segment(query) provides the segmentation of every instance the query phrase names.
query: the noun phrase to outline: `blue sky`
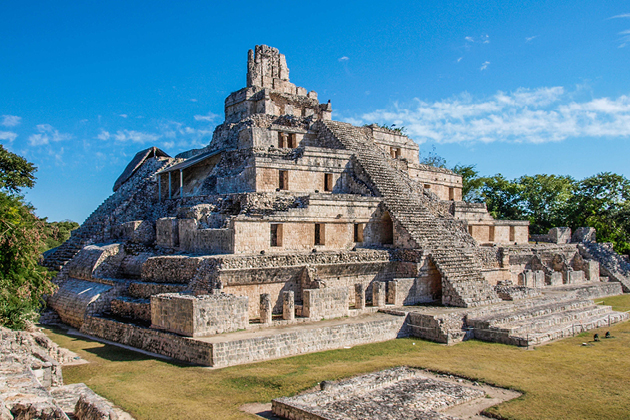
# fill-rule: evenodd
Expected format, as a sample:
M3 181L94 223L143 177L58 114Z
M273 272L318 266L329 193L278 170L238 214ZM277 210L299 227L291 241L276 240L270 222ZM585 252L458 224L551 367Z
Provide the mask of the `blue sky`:
M360 124L375 122L403 126L425 154L433 149L450 164L475 164L484 176L499 173L511 178L534 173L567 174L580 179L606 170L630 176L627 160L630 148L630 1L576 1L418 2L378 1L337 2L81 1L20 1L0 2L0 143L38 165L38 183L26 196L43 218L82 221L110 194L114 182L136 151L155 145L172 154L210 143L213 128L222 121L224 97L245 85L247 50L260 43L274 46L286 55L292 83L318 92L321 103L331 99L334 119Z

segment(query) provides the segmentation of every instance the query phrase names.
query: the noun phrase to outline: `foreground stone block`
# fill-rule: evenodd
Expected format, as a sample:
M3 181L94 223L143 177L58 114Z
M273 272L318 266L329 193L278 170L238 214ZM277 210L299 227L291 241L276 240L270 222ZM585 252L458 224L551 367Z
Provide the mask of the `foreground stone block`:
M151 317L152 327L164 330L185 336L198 337L224 333L246 328L248 324L248 298L224 293L218 294L196 296L176 293L168 293L151 296Z

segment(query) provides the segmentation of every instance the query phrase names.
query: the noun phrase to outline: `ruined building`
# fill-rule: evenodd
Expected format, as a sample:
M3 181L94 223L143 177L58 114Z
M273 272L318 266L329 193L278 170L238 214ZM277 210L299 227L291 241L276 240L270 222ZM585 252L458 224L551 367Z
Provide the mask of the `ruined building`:
M462 202L462 177L448 170L420 164L417 144L399 131L372 125L360 127L332 120L332 103L320 103L316 93L291 84L285 57L277 50L263 45L248 53L247 86L225 98L225 122L216 128L209 146L172 156L154 147L138 153L114 185L114 192L66 242L45 256L45 265L58 270L59 290L48 301L62 321L92 335L198 363L220 366L411 335L452 343L474 334L477 338L527 345L564 336L578 319L584 329L627 318L604 307L596 307L583 297L620 293L625 273L613 282L600 282L599 262L586 247L568 243L529 245L528 222L494 220L483 205ZM509 329L510 323L544 315L538 330L525 330L523 325ZM287 341L288 325L294 335Z

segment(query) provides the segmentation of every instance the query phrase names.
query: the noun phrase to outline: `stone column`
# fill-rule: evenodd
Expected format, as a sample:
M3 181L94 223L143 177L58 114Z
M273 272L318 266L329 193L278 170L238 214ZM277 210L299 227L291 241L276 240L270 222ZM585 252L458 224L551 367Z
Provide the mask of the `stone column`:
M364 285L360 283L356 283L355 286L355 309L364 309L365 307L365 287Z
M283 320L293 320L295 317L295 312L294 291L286 291L282 292L283 302Z
M586 278L590 281L600 281L600 267L599 262L592 260L587 260L586 263L587 270L586 271Z
M389 282L388 287L387 298L387 302L396 306L402 306L402 302L399 302L398 283L398 281L394 280L393 280Z
M376 281L372 283L372 287L373 307L384 307L386 303L386 282L378 282Z
M265 293L260 295L260 320L261 324L272 324L272 303L270 294Z

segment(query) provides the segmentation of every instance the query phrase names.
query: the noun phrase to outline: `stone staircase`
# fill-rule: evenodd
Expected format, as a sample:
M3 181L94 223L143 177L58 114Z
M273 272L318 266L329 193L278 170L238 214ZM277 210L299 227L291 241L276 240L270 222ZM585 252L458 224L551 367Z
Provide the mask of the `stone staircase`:
M592 259L599 262L602 275L608 276L609 280L621 283L624 293L630 293L630 263L617 253L610 247L606 245L593 242L583 242L578 245L578 249L583 257L587 259Z
M410 237L410 247L423 249L431 258L442 275L442 292L444 304L453 306L472 307L501 301L494 290L485 280L481 272L481 267L475 256L476 242L466 231L463 224L439 208L438 204L420 190L405 172L395 169L391 157L381 150L365 130L348 124L334 121L323 121L319 124L320 136L328 140L333 139L343 147L353 152L357 161L368 179L367 184L375 195L383 197L385 205L391 216Z
M478 314L472 313L467 314L466 324L468 328L473 330L474 337L481 340L520 346L528 346L539 345L554 340L575 335L596 328L607 326L628 319L628 314L612 311L610 306L596 305L589 299L545 298L539 299L530 299L514 304L511 308L499 306L496 310Z
M137 279L130 279L126 293L112 300L111 305L111 312L114 316L127 319L139 323L150 323L151 319L150 298L153 295L163 293L176 293L185 291L188 287L188 283L163 283L144 281Z
M127 218L136 216L140 217L149 210L147 204L151 203L152 194L148 194L152 179L156 171L168 164L167 160L150 159L124 184L113 194L104 201L85 221L79 228L74 231L69 239L58 247L45 253L42 265L52 270L59 271L69 261L85 246L106 239L110 227L130 220L116 220L122 215Z

